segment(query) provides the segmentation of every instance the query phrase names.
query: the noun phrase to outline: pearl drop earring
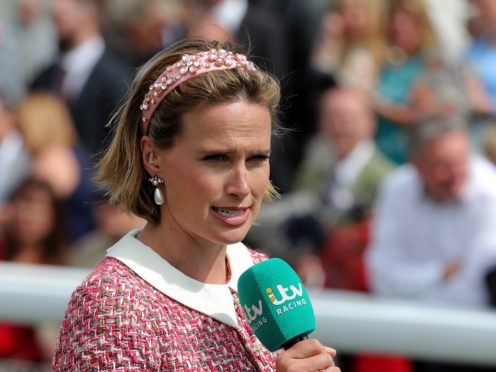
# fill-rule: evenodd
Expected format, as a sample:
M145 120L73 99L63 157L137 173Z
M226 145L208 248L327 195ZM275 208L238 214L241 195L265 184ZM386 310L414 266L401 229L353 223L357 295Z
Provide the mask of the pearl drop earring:
M156 205L162 205L164 202L164 197L159 187L162 184L164 184L164 180L160 177L156 175L150 178L149 179L149 180L155 188L154 193L154 201Z

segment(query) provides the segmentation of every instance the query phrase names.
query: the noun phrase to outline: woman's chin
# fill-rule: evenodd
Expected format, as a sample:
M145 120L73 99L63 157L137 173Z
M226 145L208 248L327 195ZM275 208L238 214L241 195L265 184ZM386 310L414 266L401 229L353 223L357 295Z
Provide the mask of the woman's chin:
M226 245L239 243L240 242L245 238L248 232L248 229L244 229L240 228L234 231L230 231L222 233L219 235L217 240L221 243Z

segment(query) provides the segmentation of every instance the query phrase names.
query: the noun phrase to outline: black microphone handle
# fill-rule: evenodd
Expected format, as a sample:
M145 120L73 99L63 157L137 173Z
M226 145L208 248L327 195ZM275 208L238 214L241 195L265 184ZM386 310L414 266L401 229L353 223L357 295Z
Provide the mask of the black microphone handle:
M295 337L283 344L282 347L285 351L286 350L290 348L297 343L304 340L309 338L307 334L303 334Z

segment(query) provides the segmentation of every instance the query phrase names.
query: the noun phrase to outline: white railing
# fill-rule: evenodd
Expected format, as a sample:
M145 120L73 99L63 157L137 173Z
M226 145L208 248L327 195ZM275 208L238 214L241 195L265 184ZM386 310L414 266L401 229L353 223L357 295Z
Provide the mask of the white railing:
M421 306L412 302L383 299L364 294L339 291L319 291L311 290L310 294L317 319L317 330L311 335L343 352L366 352L391 353L432 360L471 363L489 366L496 366L496 311L459 310ZM0 320L26 324L60 321L71 292L88 274L88 270L57 267L0 263Z
M0 262L0 321L10 321L21 324L33 324L47 322L58 322L63 318L64 310L72 292L78 284L82 282L89 270L43 265L25 265Z
M339 350L355 352L370 351L381 353L394 353L423 359L492 366L496 366L496 310L459 310L436 307L421 306L414 302L384 299L364 294L334 291L313 292L310 295L313 303L317 321L317 329L313 335Z

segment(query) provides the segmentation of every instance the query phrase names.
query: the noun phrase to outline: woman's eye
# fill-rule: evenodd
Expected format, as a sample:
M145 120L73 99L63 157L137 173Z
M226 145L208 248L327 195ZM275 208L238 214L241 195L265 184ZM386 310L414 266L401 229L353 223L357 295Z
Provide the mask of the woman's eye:
M228 161L231 159L230 158L227 154L223 154L219 153L220 154L213 154L207 155L202 159L203 161L212 162L223 162ZM265 154L259 154L251 156L246 160L248 161L257 162L261 162L266 160L269 159L269 155Z
M263 154L258 154L260 155L255 155L249 158L249 160L256 161L263 161L269 159L269 155Z
M223 154L212 154L204 157L203 160L208 161L223 161L227 159L227 156Z

